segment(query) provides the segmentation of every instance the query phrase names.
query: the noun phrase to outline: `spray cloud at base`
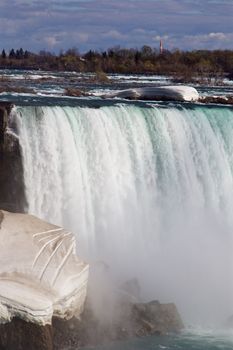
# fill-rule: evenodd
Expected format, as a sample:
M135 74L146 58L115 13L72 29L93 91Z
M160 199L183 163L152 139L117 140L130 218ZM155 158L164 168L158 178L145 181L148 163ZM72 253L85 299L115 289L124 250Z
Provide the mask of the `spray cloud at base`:
M233 112L231 108L195 107L167 107L123 105L122 104L97 109L80 107L17 107L16 112L24 165L24 176L29 212L53 223L61 225L77 233L78 251L91 262L104 261L109 267L115 280L119 284L128 279L137 278L141 286L143 300L158 299L162 302L175 301L186 323L220 322L233 313L232 290L232 262L233 157Z

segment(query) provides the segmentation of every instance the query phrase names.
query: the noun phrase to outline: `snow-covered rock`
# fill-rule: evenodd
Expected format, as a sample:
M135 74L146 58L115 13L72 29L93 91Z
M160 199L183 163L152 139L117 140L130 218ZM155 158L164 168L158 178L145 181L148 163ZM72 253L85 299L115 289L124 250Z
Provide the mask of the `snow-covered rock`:
M53 315L62 318L70 318L75 314L77 317L83 310L86 293L88 277L88 265L81 261L75 254L75 240L73 234L61 228L45 222L33 216L25 214L15 214L3 211L0 212L0 322L7 322L14 317L19 317L27 321L43 325L50 323Z
M153 100L162 100L185 101L196 101L200 98L198 92L195 88L188 86L182 86L176 85L178 86L170 86L150 87L130 89L125 90L108 95L103 96L106 98L109 97L113 98L114 97L129 99Z

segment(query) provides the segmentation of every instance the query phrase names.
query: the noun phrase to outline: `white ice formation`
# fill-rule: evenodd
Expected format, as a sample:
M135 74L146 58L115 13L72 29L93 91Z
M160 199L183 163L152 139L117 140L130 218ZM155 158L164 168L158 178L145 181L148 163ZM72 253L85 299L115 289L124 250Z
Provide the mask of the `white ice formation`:
M139 88L129 89L114 93L110 95L106 95L103 97L115 97L129 99L154 100L158 100L162 99L163 100L186 101L196 101L199 99L199 95L196 89L192 87L188 86L182 86L178 85L176 86L167 86L151 87Z
M75 254L75 240L73 234L59 227L47 223L33 216L24 214L15 214L3 211L0 212L0 322L4 323L9 321L16 316L20 317L27 321L43 325L51 322L52 316L56 316L62 318L71 318L74 314L77 316L82 312L86 295L87 282L88 278L88 265L81 261Z

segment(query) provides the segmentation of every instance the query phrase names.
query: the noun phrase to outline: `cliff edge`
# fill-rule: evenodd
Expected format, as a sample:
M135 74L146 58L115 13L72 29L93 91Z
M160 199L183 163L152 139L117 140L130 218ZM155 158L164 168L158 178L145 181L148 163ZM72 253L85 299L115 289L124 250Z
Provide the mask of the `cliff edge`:
M13 106L11 103L5 102L0 102L0 207L3 209L12 211L17 212L24 212L27 205L25 197L24 189L23 168L20 148L19 141L17 135L17 125L11 115Z

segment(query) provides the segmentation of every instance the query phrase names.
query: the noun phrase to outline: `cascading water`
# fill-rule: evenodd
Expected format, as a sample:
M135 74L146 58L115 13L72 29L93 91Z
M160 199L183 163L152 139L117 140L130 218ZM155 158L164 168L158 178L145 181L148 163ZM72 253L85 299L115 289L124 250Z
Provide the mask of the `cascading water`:
M197 107L168 107L119 105L99 108L69 107L17 107L20 143L22 148L26 193L28 204L28 211L42 218L70 229L77 234L79 252L90 261L102 260L109 264L113 272L123 279L137 277L141 283L145 299L155 297L163 301L175 301L186 320L200 321L207 316L219 315L223 318L233 312L232 289L233 170L233 110L229 108Z

